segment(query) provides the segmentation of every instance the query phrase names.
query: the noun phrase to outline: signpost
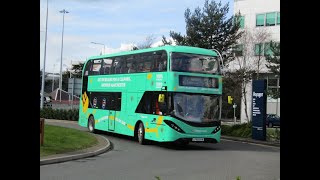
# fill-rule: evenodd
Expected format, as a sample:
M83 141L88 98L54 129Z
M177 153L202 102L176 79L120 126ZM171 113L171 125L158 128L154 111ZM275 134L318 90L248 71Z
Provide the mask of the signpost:
M266 103L267 97L266 93L267 81L265 80L253 80L252 85L252 138L254 139L266 141Z
M236 123L236 119L235 110L237 106L235 102L233 106L234 112L234 123Z
M234 123L236 123L236 119L235 110L237 106L235 102L233 105L234 113ZM233 99L232 96L228 96L228 104L232 104L233 103Z

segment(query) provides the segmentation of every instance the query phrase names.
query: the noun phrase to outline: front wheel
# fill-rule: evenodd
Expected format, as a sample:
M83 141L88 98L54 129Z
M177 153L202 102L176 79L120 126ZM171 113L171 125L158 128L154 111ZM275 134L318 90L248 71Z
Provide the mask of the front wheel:
M146 144L145 135L145 131L144 126L142 122L140 122L138 128L137 132L137 136L139 144L144 145Z
M94 117L92 116L90 116L88 122L88 128L89 132L94 133L96 132L94 125Z

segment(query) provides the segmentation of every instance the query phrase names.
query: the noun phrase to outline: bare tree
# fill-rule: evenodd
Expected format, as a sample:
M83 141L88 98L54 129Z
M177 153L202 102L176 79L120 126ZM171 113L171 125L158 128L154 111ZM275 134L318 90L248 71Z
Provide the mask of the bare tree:
M162 41L163 45L172 45L173 44L173 40L171 39L166 40L168 39L163 35L162 37Z
M270 41L271 34L269 32L266 28L259 28L255 30L253 35L253 39L252 43L256 46L256 45L258 46L258 50L255 55L253 59L255 65L255 69L257 74L257 77L255 78L259 79L259 74L261 70L263 62L264 58L264 50L268 49L262 44L266 45L265 43L269 41Z
M238 40L238 44L237 47L234 52L235 60L236 61L232 63L237 63L239 68L235 71L241 82L241 86L242 100L244 105L245 113L247 120L249 121L248 103L247 98L247 94L248 94L247 90L247 86L249 82L250 82L252 78L252 74L254 73L254 65L250 62L250 58L253 54L252 50L254 46L253 44L254 40L254 36L252 32L248 29L244 29L246 30L243 30L241 38Z
M142 49L150 48L151 46L154 42L156 38L153 34L148 36L147 36L145 40L144 41L140 43L136 46L133 47L133 50Z

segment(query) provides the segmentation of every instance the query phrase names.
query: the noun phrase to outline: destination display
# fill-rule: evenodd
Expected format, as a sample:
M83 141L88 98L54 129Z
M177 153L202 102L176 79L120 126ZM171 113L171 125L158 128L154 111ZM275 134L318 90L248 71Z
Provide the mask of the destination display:
M219 84L218 83L218 78L206 77L188 76L184 75L180 75L179 78L179 86L199 87L212 88L218 88Z

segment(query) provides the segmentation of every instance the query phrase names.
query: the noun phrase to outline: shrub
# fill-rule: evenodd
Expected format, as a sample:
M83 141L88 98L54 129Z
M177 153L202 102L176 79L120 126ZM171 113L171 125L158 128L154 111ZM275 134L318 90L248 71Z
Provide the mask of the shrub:
M222 125L221 130L222 128L222 135L232 136L248 138L249 137L251 137L252 133L251 134L252 128L252 124L250 123L245 123L243 124L238 124L230 126L226 125Z
M270 141L280 141L280 130L277 128L273 129L275 128L267 128L267 140Z
M42 108L44 109L40 109L40 117L42 118L51 119L68 120L74 121L78 121L79 115L79 109L58 109L46 108Z

